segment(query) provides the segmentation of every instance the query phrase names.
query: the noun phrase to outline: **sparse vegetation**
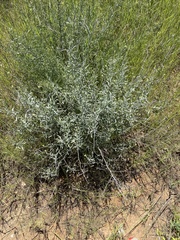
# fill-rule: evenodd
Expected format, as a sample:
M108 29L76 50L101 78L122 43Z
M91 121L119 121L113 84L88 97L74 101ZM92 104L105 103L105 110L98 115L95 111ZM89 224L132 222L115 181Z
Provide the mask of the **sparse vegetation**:
M164 179L172 194L178 194L179 179L174 173L179 170L179 153L180 149L179 140L180 95L179 75L179 21L180 17L179 4L175 1L125 1L111 0L97 1L69 0L17 1L1 1L0 20L0 67L0 160L1 190L6 199L10 187L10 193L19 188L19 182L25 185L36 199L35 207L39 205L41 183L51 184L51 192L54 196L52 200L54 206L58 206L62 193L70 194L74 193L74 189L81 191L93 191L102 190L106 192L116 188L121 192L120 186L133 178L141 175L142 171L155 173L157 179ZM171 230L177 233L177 219L171 222ZM116 232L112 233L109 238L115 238ZM12 183L13 179L17 179L17 183ZM82 200L83 194L77 197Z

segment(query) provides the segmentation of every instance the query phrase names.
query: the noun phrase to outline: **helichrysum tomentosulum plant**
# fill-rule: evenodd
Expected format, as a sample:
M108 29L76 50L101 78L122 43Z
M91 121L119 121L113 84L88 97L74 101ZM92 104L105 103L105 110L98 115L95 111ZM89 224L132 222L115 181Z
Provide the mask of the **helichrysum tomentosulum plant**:
M174 60L170 58L175 54L174 42L170 41L177 33L175 26L174 3L167 2L162 6L157 3L136 2L118 1L89 1L85 5L84 1L24 1L24 4L17 4L13 14L18 17L18 21L8 21L9 53L17 64L18 73L15 77L20 86L16 109L11 113L15 118L17 129L17 145L24 153L23 164L30 169L33 168L35 172L50 177L56 175L61 166L64 172L74 172L85 169L101 159L98 149L106 149L105 151L110 153L108 159L113 165L114 155L118 156L129 146L129 142L123 138L130 131L139 124L146 120L146 109L148 102L148 94L155 78L153 74L162 69L166 61ZM167 31L170 38L165 36ZM171 22L171 28L167 24ZM168 18L168 22L163 20Z
M59 168L63 168L63 171L72 173L78 171L81 164L81 170L94 164L99 160L94 158L95 154L99 155L98 148L106 148L110 153L112 150L118 154L129 143L124 143L121 137L126 134L137 124L144 120L145 114L144 108L147 104L147 97L149 84L145 84L142 89L143 82L140 77L130 83L126 78L126 67L122 66L118 69L115 62L110 59L107 64L106 68L102 70L104 81L98 87L97 75L89 71L88 66L79 64L75 68L70 61L67 66L66 77L67 83L62 87L51 82L44 83L44 92L40 98L29 92L19 92L19 102L20 110L13 113L17 121L17 125L18 133L24 140L21 147L25 151L26 163L29 167L34 165L34 169L38 169L39 173L47 177L56 176Z

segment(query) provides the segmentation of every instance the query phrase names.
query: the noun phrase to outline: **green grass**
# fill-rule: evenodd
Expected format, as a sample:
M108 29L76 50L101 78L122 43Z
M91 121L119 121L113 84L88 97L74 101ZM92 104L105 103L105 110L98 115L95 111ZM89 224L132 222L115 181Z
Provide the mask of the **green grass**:
M170 144L168 151L172 152L171 146L173 141L177 141L176 130L167 130L171 126L170 122L175 118L176 123L172 126L177 126L179 104L173 105L179 97L178 88L174 89L168 80L170 74L178 63L179 45L179 24L180 14L178 1L116 1L97 1L69 0L60 2L55 0L33 1L17 1L11 1L10 7L2 6L0 24L1 64L2 68L0 72L1 93L0 106L1 110L0 121L2 126L1 139L2 159L13 161L27 178L42 177L50 180L59 177L65 177L70 185L72 176L81 175L84 182L93 187L104 187L110 179L117 179L116 183L127 180L133 169L132 163L128 160L134 150L140 146L134 133L143 132L147 139L145 155L135 163L136 167L140 164L150 165L148 157L156 152L156 134L158 138L159 150ZM169 132L173 134L172 138L168 138ZM175 79L173 84L177 85L178 79ZM169 87L172 95L167 95ZM157 135L160 128L161 134Z

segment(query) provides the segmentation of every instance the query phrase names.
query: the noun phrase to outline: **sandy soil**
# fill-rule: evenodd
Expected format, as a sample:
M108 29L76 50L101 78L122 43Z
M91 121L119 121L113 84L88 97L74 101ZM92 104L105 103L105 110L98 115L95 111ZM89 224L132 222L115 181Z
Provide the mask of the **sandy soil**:
M25 192L27 197L23 198L24 194L18 196L18 191L13 194L17 194L16 201L11 203L6 210L6 203L4 200L1 212L0 239L5 240L31 240L35 239L44 240L54 240L58 239L65 240L104 240L127 239L131 236L135 236L139 240L152 239L150 240L161 239L158 235L166 231L170 207L174 205L175 195L170 194L164 182L160 182L154 177L143 174L140 178L122 186L121 190L110 193L107 197L107 193L100 193L95 196L89 193L89 199L85 196L82 202L76 202L76 200L67 196L66 203L62 204L60 209L56 208L52 213L53 196L42 186L40 198L40 205L37 213L34 207L34 202L28 195L28 191L23 183L21 183L21 190ZM7 196L7 203L10 200Z

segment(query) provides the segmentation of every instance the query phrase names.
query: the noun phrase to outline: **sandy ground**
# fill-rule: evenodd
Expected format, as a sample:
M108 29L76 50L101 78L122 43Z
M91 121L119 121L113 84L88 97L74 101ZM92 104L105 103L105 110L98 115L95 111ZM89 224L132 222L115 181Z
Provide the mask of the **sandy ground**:
M108 194L100 193L95 196L93 195L87 199L85 204L78 202L74 199L67 196L65 207L62 204L60 209L54 209L53 213L50 206L53 200L53 198L49 192L42 187L41 191L40 204L37 215L34 207L34 203L31 198L24 198L20 195L16 197L17 201L13 202L6 208L6 203L4 200L1 212L0 239L5 240L34 240L32 239L41 240L72 240L104 240L127 239L131 236L135 237L139 240L152 239L150 240L161 239L158 235L160 235L166 230L170 207L174 205L175 195L170 194L164 183L159 181L151 176L144 174L137 180L122 186L121 190ZM26 191L26 185L22 186L22 190Z

